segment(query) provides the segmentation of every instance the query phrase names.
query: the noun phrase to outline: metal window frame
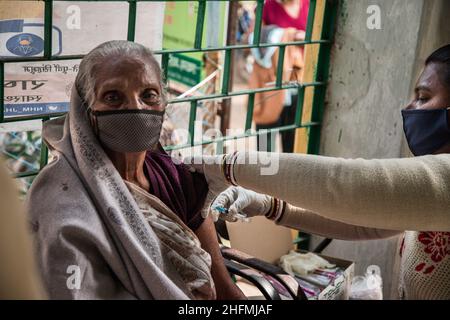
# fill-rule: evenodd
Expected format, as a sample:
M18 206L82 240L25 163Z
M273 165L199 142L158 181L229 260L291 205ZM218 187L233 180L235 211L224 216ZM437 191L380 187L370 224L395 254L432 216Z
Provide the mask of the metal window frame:
M285 43L268 44L260 42L260 38L264 0L257 0L253 43L248 45L229 45L218 47L202 47L202 40L206 9L206 2L214 0L195 0L198 4L198 9L194 44L192 48L168 50L160 50L153 52L161 57L164 79L167 79L170 54L177 53L203 52L214 51L225 51L225 55L222 82L222 87L219 93L207 95L200 97L190 97L169 100L170 104L185 102L190 102L189 130L190 138L188 144L165 147L166 151L216 143L221 146L224 141L245 138L275 132L305 128L309 129L308 153L315 154L319 153L320 131L323 114L332 40L334 32L334 27L337 11L337 0L325 0L322 32L319 40L312 40L312 32L314 24L317 0L310 0L310 6L306 31L305 40ZM198 101L204 100L223 99L243 95L248 95L248 101L245 125L245 133L240 135L226 136L214 139L195 142L194 135L194 125ZM277 66L275 87L253 89L230 92L229 87L230 71L232 51L242 49L258 48L261 47L279 47L279 58ZM45 4L44 19L44 52L42 57L12 58L6 58L0 59L0 123L13 122L37 119L44 121L64 114L44 115L8 118L4 117L4 72L6 63L33 61L47 61L81 59L84 55L52 56L52 47L53 4L58 1L89 2L103 2L108 1L129 3L127 40L135 41L137 2L161 2L157 0L44 0ZM283 90L296 88L298 92L298 101L294 124L257 132L250 132L256 92L257 93ZM316 44L320 46L317 63L315 67L315 76L313 82L283 84L282 79L285 50L287 46L300 45L306 46ZM306 87L314 87L311 122L302 122L303 106ZM41 143L40 170L44 167L48 160L48 150L45 143ZM38 170L16 174L15 177L22 178L36 175ZM184 0L170 0L165 2L180 2Z

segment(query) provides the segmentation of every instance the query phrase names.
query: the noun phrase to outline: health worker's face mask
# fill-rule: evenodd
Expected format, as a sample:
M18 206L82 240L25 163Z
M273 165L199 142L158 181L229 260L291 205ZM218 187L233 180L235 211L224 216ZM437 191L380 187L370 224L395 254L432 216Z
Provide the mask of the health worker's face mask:
M403 122L404 130L409 147L412 153L416 156L420 156L433 154L450 142L450 132L448 120L448 112L449 108L444 109L422 110L402 110Z
M139 110L135 109L129 110L120 110L94 111L88 108L88 113L90 116L92 125L95 133L102 144L110 150L123 153L141 152L154 149L157 145L159 141L164 115L164 111L148 110Z

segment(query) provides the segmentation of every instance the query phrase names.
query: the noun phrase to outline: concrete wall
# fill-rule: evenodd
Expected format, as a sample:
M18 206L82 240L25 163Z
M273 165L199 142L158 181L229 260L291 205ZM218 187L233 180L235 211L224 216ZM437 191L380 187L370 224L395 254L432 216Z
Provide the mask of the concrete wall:
M422 12L422 19L419 39L417 46L415 61L411 86L411 92L422 70L425 60L433 51L442 46L450 43L450 24L448 23L450 15L450 1L446 0L426 0ZM402 150L402 155L409 155L410 153L405 139L403 139Z
M435 48L450 41L450 28L447 17L450 10L450 0L341 0L334 48L332 53L330 82L321 141L321 154L349 158L386 158L397 157L408 154L403 137L401 111L411 97L412 89L424 60ZM381 267L383 273L385 298L394 298L396 289L398 276L395 271L398 266L398 238L366 242L354 242L334 241L324 253L335 256L357 261L356 274L363 274L369 265L375 264ZM378 5L381 10L381 30L368 30L366 23L368 16L367 9L371 5ZM316 244L319 238L314 238Z

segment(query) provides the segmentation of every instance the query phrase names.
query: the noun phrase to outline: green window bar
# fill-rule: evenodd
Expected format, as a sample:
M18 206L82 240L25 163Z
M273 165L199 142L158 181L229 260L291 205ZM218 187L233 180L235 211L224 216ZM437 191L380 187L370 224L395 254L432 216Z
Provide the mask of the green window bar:
M134 41L135 39L136 19L137 9L137 5L136 1L128 1L129 3L128 25L128 31L127 40L130 41Z
M228 95L229 91L229 86L231 62L231 49L226 49L228 50L225 50L224 72L222 87L222 94L224 95Z
M189 126L190 140L188 146L190 146L194 145L194 136L195 126L194 128L196 118L197 108L197 100L192 100L190 103L190 109L189 122Z
M50 60L52 56L52 36L53 14L53 5L52 1L45 1L44 25L44 58L48 60Z
M260 38L262 23L262 18L264 1L258 0L257 3L255 19L254 35L253 40L253 44L254 46L258 46L260 43Z
M194 47L196 49L201 49L202 43L203 30L205 14L206 10L206 4L205 0L200 0L198 4L199 4L197 15L196 28Z
M283 70L285 51L286 47L284 46L280 46L279 49L279 53L277 65L276 86L278 88L280 88L282 85Z
M254 38L252 44L229 45L214 47L202 47L202 40L207 2L212 0L196 0L198 4L194 43L192 48L185 48L166 50L158 50L153 53L161 56L161 63L163 71L164 80L168 81L168 67L171 54L180 53L223 51L225 56L223 71L222 86L220 93L210 94L199 97L187 97L180 99L172 99L167 102L173 104L184 102L190 102L189 128L190 138L187 144L165 147L167 151L215 143L219 152L223 149L224 141L247 138L267 133L267 130L258 132L251 132L252 117L255 101L255 94L296 88L298 92L298 100L294 124L268 130L271 132L279 132L301 128L307 128L311 131L308 143L308 153L317 154L320 140L320 129L322 118L329 64L332 37L337 8L337 0L325 0L323 28L320 39L312 41L312 33L317 0L311 0L307 26L305 40L282 43L260 43L264 0L256 0ZM204 100L225 99L235 96L244 96L248 96L247 111L245 125L245 133L232 136L224 136L210 140L194 141L194 125L198 102ZM262 47L279 47L279 53L275 86L267 88L260 88L230 92L229 84L230 80L232 51L243 49L260 48ZM44 121L64 114L43 115L7 118L4 117L4 71L6 63L33 61L46 61L82 59L83 55L52 56L52 36L53 2L68 0L45 0L44 25L44 53L42 57L6 58L0 59L0 123L39 119ZM318 60L315 70L315 80L308 83L283 83L283 66L286 46L304 46L314 44L320 45ZM129 2L127 40L135 41L137 2L159 1L155 0L77 0L73 2ZM314 95L311 121L304 123L302 118L304 94L307 87L314 87ZM44 167L48 160L48 150L43 142L41 146L40 169ZM38 170L16 174L18 178L37 175ZM172 0L176 2L184 0Z
M250 93L248 96L247 112L246 116L245 131L248 132L251 130L252 124L252 118L254 107L255 93Z

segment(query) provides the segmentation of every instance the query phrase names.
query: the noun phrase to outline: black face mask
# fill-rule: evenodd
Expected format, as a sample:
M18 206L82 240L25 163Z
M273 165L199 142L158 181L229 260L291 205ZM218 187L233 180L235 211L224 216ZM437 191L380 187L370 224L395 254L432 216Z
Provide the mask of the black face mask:
M433 154L448 143L450 143L450 131L448 121L448 108L444 109L422 110L402 110L403 122L404 130L409 147L412 153L416 156L421 156L431 154Z

